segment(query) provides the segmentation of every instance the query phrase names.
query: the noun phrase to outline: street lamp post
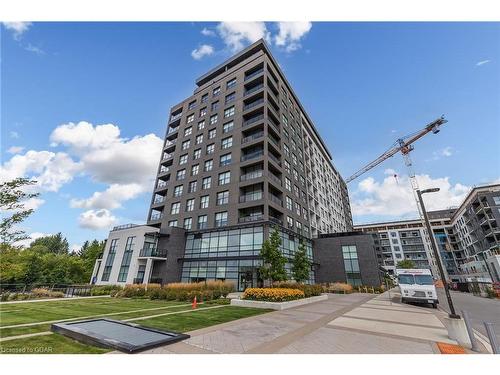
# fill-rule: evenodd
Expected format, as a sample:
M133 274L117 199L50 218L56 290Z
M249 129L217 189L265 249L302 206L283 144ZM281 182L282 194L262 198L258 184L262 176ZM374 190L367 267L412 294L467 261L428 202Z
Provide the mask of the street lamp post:
M437 263L440 276L442 280L448 304L450 311L449 318L460 319L460 315L456 314L455 310L443 268L440 255L436 244L434 236L428 216L425 207L422 197L422 194L436 192L440 190L439 188L432 188L430 189L426 189L421 191L417 189L417 195L424 219L427 231L429 235L433 252Z

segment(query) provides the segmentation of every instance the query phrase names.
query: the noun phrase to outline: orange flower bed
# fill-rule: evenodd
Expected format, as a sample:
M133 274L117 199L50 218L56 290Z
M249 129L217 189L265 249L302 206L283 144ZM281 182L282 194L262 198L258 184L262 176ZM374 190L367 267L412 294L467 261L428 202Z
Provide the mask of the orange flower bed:
M306 297L303 291L298 289L282 288L247 288L244 293L242 298L249 300L265 301L272 302L282 302L300 299Z

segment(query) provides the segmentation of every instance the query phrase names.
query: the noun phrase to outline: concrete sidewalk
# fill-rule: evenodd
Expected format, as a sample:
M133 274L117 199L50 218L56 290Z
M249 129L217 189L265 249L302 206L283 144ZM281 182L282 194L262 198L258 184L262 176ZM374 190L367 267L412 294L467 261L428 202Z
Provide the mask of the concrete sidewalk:
M380 295L355 294L343 295L329 295L328 300L283 311L279 311L222 324L191 332L191 338L182 342L150 350L143 353L284 353L307 354L394 354L405 353L426 354L439 353L436 342L457 344L449 339L445 328L433 309L400 304L394 293L385 293Z

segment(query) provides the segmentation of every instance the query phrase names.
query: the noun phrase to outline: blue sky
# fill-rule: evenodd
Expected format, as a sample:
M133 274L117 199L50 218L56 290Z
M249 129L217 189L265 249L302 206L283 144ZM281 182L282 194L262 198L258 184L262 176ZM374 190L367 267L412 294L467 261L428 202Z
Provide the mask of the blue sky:
M471 186L498 180L500 176L500 23L476 23L150 23L57 23L5 24L1 31L1 126L3 178L25 175L39 179L40 201L30 202L37 210L22 227L30 234L63 232L74 246L88 239L105 238L110 225L145 222L159 150L170 107L193 93L196 78L256 39L264 37L332 153L335 165L345 178L386 150L397 138L418 130L443 113L449 121L438 135L429 135L418 142L412 155L415 170L422 186L440 186L441 192L427 199L431 209L458 205ZM397 155L349 184L355 223L416 216L402 157Z

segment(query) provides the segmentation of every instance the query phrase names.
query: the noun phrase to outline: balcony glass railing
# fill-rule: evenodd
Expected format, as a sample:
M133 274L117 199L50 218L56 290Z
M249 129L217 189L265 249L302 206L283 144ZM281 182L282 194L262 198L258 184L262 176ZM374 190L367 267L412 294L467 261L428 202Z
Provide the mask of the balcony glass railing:
M168 183L166 181L160 180L159 179L157 186L158 188L162 188L167 186Z
M246 137L242 138L242 144L247 143L256 139L263 137L264 133L263 132L259 132Z
M245 181L262 177L263 175L263 170L258 170L256 171L251 172L241 175L240 177L240 181Z
M162 219L163 215L162 213L152 213L150 217L150 220L158 220Z
M263 88L265 84L261 83L245 91L244 96L247 96Z
M263 151L261 150L262 151L254 152L249 154L245 154L241 156L241 161L245 161L257 158L263 155Z
M173 154L164 153L163 155L163 159L161 160L167 160L173 157Z
M139 252L139 257L157 257L166 258L167 256L167 250L165 249L160 249L148 247L141 249L140 254Z
M162 196L160 197L161 196L157 197L154 200L154 204L158 204L163 202L165 201L165 197Z
M283 201L282 203L282 199L277 196L273 194L269 194L269 197L271 201L281 206L282 206Z
M278 164L279 165L281 165L281 163L280 159L271 153L268 153L268 155L270 158L272 160Z
M259 193L255 193L243 195L239 197L239 202L241 203L258 200L262 199L262 193L264 192L257 192Z
M176 115L172 116L171 117L169 123L170 121L170 123L175 121L181 118L182 116L182 112Z
M263 220L263 214L259 214L257 215L253 215L243 216L239 217L238 221L241 223L250 222L261 220Z
M244 105L243 108L244 111L257 106L262 105L260 104L264 103L264 99L262 98L259 99L250 103Z
M263 116L265 115L261 114L257 116L255 116L243 122L243 126L246 126L261 120L265 117Z
M247 81L258 75L262 73L264 69L262 68L259 69L253 72L248 75L245 76L244 81Z
M273 172L269 172L268 175L271 180L277 183L281 186L282 182L280 178L272 173Z

